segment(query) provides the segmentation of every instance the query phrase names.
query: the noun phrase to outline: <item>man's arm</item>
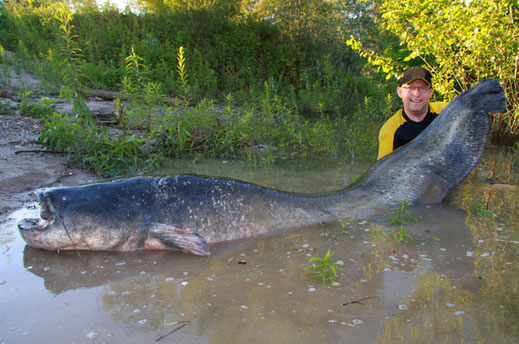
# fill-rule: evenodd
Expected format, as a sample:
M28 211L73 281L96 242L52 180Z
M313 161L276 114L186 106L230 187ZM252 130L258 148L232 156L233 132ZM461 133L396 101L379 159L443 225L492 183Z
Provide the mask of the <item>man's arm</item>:
M396 130L405 122L401 114L401 110L398 110L392 117L388 119L380 129L378 138L379 140L379 147L377 160L392 152L394 143L394 137Z
M393 148L394 132L393 135L392 135L385 130L384 129L383 131L384 127L382 127L379 133L379 144L378 155L377 160L392 152Z

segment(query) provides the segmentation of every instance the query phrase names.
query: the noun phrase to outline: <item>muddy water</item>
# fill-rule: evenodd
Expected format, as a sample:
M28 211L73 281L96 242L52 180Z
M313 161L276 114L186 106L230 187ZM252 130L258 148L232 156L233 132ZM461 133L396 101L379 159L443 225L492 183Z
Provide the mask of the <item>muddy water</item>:
M412 240L406 243L397 242L400 227L388 224L388 219L333 223L305 228L279 236L253 239L212 248L213 254L210 258L191 257L169 252L117 253L98 252L64 253L47 252L26 247L17 232L16 221L37 211L30 207L16 211L0 229L0 343L142 343L146 342L205 343L401 343L515 342L519 341L519 227L519 195L516 167L492 155L480 164L478 170L452 194L447 203L437 207L410 209L422 220L404 226L404 231ZM249 169L246 165L217 161L195 164L177 161L165 173L194 173L232 177L286 190L311 192L337 189L347 184L368 166L329 165L318 168L307 166ZM337 275L337 282L324 284L313 279L308 267L310 257L323 257L328 249L335 252L330 261L343 264ZM482 181L490 177L503 183L491 185Z

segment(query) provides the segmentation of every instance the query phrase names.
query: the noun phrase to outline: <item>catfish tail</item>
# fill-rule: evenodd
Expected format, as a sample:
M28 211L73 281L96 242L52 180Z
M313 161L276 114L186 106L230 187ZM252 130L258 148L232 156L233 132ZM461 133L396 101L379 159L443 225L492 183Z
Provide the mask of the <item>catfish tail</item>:
M469 109L478 113L498 113L506 111L507 101L504 92L498 80L496 79L485 79L480 82L471 89L459 96L462 103Z

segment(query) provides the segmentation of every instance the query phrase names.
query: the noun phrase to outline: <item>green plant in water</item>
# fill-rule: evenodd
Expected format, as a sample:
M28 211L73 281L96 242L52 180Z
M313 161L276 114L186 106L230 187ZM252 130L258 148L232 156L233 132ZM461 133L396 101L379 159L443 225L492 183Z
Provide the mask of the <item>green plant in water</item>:
M404 233L404 225L402 224L401 223L399 233L395 233L393 236L394 240L400 243L405 242L411 242L412 240L412 238L408 235Z
M473 208L473 212L476 216L480 217L487 216L498 216L494 213L489 211L488 208L488 204L484 199L480 200L478 204Z
M321 280L322 283L333 282L337 282L337 270L342 267L340 264L328 262L334 253L328 250L323 258L316 257L312 257L308 262L312 264L310 267L314 276L312 277L316 280Z
M405 200L398 200L400 207L394 208L391 218L390 224L400 225L400 229L399 232L393 235L393 239L399 243L412 241L412 238L408 235L404 233L404 224L412 222L416 222L422 219L417 217L406 209L412 204Z
M398 200L399 203L400 201L401 206L399 207L394 208L394 210L391 217L391 224L402 224L400 225L406 224L412 222L416 222L420 220L422 218L417 218L414 214L410 213L407 209L411 204L404 199L405 200Z

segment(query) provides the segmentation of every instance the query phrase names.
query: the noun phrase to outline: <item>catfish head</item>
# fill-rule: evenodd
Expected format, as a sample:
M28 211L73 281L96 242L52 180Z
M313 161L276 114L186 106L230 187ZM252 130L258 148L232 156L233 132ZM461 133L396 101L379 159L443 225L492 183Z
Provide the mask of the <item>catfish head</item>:
M35 248L39 248L51 250L63 250L74 249L76 246L72 240L70 234L61 221L54 204L49 197L45 193L45 189L34 191L40 208L39 218L27 218L20 221L18 227L21 235L28 245Z
M156 249L165 250L174 250L203 256L210 254L206 241L199 235L174 223L158 223L154 221L157 213L157 181L153 178L133 178L133 179L71 187L60 187L37 190L36 194L40 210L40 218L27 218L20 221L18 225L20 233L28 245L32 247L50 250L100 250L123 251Z

